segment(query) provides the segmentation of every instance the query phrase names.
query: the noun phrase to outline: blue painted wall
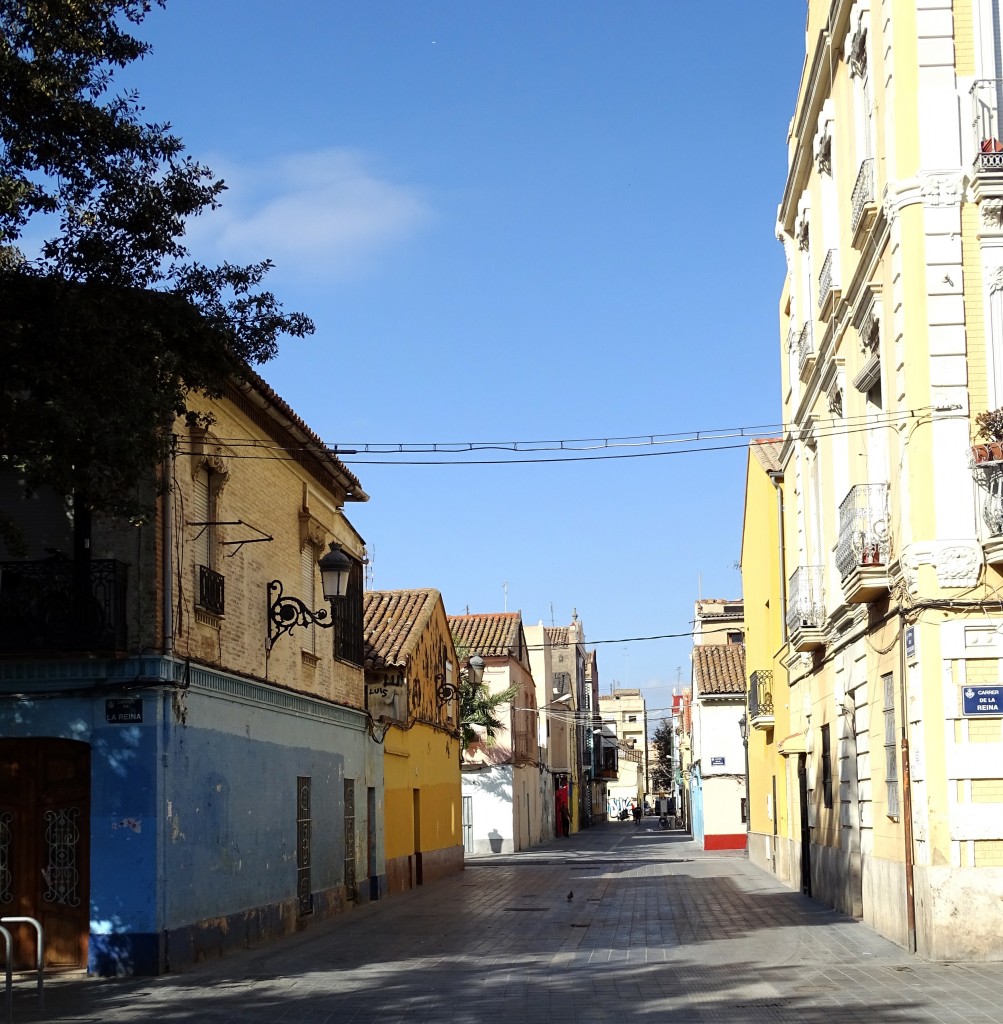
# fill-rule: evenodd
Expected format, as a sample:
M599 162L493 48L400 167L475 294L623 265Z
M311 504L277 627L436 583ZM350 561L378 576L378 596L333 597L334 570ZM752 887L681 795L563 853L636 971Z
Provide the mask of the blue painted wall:
M128 697L142 700L143 724L108 724L105 714L106 694L18 701L3 730L10 737L61 737L88 743L91 748L90 891L91 908L90 971L101 974L157 973L170 963L169 936L216 926L226 933L230 917L260 910L275 917L276 907L297 897L297 776L312 779L312 892L323 893L345 883L344 779L355 779L357 873L360 887L366 876L367 789L376 789L376 814L383 808L382 749L369 738L362 713L327 706L199 669L204 685L177 692L160 686L128 691ZM174 967L201 953L190 938L174 945ZM382 833L374 821L374 862L383 873Z

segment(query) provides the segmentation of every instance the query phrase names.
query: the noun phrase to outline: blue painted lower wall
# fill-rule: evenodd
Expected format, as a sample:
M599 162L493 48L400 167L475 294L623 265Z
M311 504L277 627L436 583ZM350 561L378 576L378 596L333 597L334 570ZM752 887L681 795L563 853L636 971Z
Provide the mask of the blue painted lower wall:
M153 687L129 692L130 699L142 701L142 723L114 724L107 722L105 697L70 696L20 702L7 736L72 738L91 746L90 907L89 971L102 975L153 974L285 934L386 890L380 818L383 801L382 749L369 738L364 714L201 669L193 672L187 688ZM309 818L311 915L300 914L298 844L305 832L297 812L297 779L310 779L311 799ZM354 792L355 819L346 825L345 780ZM346 857L356 865L357 889L346 889ZM368 790L375 790L376 821L368 821ZM370 862L378 868L372 885L365 872ZM346 848L348 825L353 825L354 843Z

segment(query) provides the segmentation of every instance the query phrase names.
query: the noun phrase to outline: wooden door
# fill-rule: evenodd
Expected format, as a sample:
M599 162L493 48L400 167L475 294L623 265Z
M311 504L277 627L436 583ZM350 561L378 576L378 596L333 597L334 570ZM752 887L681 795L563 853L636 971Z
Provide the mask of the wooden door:
M89 921L90 748L85 744L63 739L4 739L0 741L0 916L30 916L42 922L45 938L45 964L51 968L85 968L87 964ZM36 935L29 925L13 925L16 965L22 969L34 966Z

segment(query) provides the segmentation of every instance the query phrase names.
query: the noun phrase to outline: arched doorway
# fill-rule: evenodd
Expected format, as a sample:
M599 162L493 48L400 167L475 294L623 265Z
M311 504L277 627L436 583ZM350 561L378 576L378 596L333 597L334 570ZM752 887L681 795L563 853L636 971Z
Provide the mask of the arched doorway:
M0 916L31 916L41 921L45 936L45 964L53 968L83 968L87 966L89 920L90 775L90 749L86 744L68 739L0 739ZM15 961L20 968L33 966L36 940L33 929L15 926Z

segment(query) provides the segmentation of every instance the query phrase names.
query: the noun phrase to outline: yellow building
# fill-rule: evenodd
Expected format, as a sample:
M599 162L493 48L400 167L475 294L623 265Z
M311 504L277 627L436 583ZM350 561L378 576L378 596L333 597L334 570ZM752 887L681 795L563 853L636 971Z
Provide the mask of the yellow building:
M783 495L779 459L782 442L769 439L754 442L750 447L747 470L741 559L746 637L747 704L745 728L749 779L748 819L750 860L796 887L804 888L801 870L802 822L798 801L791 803L789 794L797 792L798 771L804 769L805 749L803 734L791 732L786 668L779 654L784 640L784 611L779 523L783 512Z
M387 888L391 892L403 891L464 869L461 819L459 703L455 688L459 681L459 667L442 599L435 589L365 592L366 681L368 710L383 734L384 766L384 844Z
M637 806L643 807L648 794L647 731L647 716L645 700L640 690L635 688L616 688L609 694L599 696L598 705L603 724L611 729L616 736L619 748L617 781L608 783L607 814L614 819L622 810Z
M788 139L789 168L777 219L788 267L781 303L783 421L792 425L777 455L782 479L787 644L779 655L787 669L790 734L803 736L806 769L799 792L807 817L806 874L814 896L864 920L885 935L934 959L991 959L1003 956L1003 738L1000 699L1003 466L989 449L972 457L976 415L1003 405L1003 145L998 120L1001 79L991 0L941 2L808 0L805 62Z

